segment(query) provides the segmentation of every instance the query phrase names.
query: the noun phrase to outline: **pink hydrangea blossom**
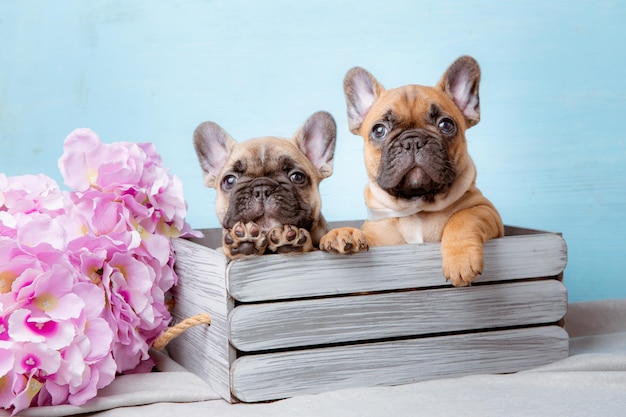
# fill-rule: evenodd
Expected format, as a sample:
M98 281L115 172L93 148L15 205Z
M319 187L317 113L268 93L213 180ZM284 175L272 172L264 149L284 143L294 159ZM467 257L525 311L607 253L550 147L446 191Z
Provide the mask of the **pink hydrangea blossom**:
M77 129L66 138L59 168L69 191L62 191L53 180L43 175L0 176L0 407L17 412L31 406L70 404L81 405L96 395L98 390L110 384L117 373L151 369L149 349L153 341L168 326L170 315L165 303L166 294L177 281L171 237L197 235L185 221L186 209L181 180L169 174L154 146L148 143L117 142L110 144L102 143L96 133L88 129Z

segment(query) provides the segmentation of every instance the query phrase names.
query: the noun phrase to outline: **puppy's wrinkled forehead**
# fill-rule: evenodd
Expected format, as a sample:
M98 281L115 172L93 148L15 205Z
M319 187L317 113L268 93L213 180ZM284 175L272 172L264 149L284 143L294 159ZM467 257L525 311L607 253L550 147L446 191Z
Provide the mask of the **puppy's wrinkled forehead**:
M234 150L225 168L225 171L248 175L256 177L265 176L269 176L278 172L287 172L302 164L302 160L306 159L295 145L290 140L286 139L271 137L263 137L248 140Z
M437 88L418 85L408 85L403 87L387 90L383 92L368 116L372 114L377 115L393 123L410 125L405 128L417 127L422 127L422 124L430 124L442 116L452 117L458 121L463 119L459 109L450 98Z

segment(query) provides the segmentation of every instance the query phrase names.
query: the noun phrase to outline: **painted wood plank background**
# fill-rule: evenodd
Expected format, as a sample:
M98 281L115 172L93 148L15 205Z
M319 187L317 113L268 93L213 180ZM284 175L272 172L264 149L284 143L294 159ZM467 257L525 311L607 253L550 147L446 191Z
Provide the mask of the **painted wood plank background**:
M611 0L536 0L512 2L445 0L430 2L407 0L369 1L365 0L300 2L288 0L189 0L178 2L157 0L36 2L18 0L0 2L0 171L10 175L42 172L61 181L56 164L66 135L75 127L91 127L106 140L153 141L174 173L183 179L189 207L189 221L196 227L216 227L212 192L204 188L191 141L192 130L203 120L215 120L238 140L265 134L290 135L315 110L329 110L338 122L338 139L334 175L322 183L323 210L330 220L360 219L366 216L361 197L366 177L361 163L362 141L348 132L341 82L346 71L355 64L369 69L387 88L407 83L434 84L451 61L461 54L475 55L482 67L481 122L468 132L468 145L479 170L478 185L500 210L505 223L564 233L571 255L565 275L571 301L626 297L626 238L623 215L626 204L626 132L622 121L626 108L626 84L622 73L626 63L626 2Z
M397 341L245 356L237 359L233 365L232 376L232 389L235 396L243 401L259 401L282 398L304 393L308 394L365 385L394 385L429 379L467 375L474 373L503 373L526 369L567 357L568 348L568 335L562 328L557 326L542 327Z

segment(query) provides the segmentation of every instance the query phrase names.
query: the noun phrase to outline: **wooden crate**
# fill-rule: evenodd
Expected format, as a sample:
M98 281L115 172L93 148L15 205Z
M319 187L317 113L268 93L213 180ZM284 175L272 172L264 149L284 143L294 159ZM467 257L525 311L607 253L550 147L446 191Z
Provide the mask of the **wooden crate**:
M192 328L169 345L170 355L189 370L204 378L224 398L230 401L257 402L350 387L403 384L428 379L483 373L510 373L553 362L568 356L568 335L559 324L567 309L567 292L562 282L562 275L567 259L566 243L559 234L507 227L505 237L487 242L485 246L485 271L472 287L455 288L446 283L442 275L439 243L372 248L369 252L346 256L315 252L305 254L261 256L229 263L219 251L209 248L219 246L220 230L205 230L206 239L194 241L179 239L175 241L179 284L175 289L174 317L179 320L206 311L213 317L211 327Z

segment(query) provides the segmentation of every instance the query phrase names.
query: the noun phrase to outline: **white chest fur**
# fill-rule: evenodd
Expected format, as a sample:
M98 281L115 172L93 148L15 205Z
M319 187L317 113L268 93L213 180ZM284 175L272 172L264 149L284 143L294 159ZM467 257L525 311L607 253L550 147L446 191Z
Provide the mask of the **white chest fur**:
M442 233L446 222L446 218L439 216L435 213L421 212L398 219L401 233L404 240L409 244L414 244L438 242L441 240Z
M400 219L400 224L401 232L406 242L406 243L413 244L424 243L424 224L422 216L416 215L405 217Z

